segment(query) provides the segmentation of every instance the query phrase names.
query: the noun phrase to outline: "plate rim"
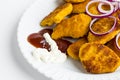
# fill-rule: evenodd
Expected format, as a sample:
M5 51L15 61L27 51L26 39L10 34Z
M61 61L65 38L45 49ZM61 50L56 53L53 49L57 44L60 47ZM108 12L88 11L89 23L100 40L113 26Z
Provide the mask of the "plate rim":
M56 77L49 76L48 73L44 73L40 70L42 69L36 68L36 65L32 65L34 64L30 61L28 59L24 53L24 52L21 47L21 45L19 39L19 28L22 23L23 16L24 18L25 16L25 15L33 6L37 4L40 0L38 0L36 1L25 10L22 15L19 21L18 27L17 30L17 40L18 46L21 52L21 53L26 61L32 66L32 68L36 70L41 73L48 78L50 78L54 80L58 80L54 78ZM102 78L99 80L110 80L114 79L119 80L118 77L115 76L115 77L111 79L105 79L107 78L103 79L105 78L102 79ZM82 79L89 80L91 79L94 80L98 78L93 78L90 76L88 76L92 78L85 78L83 77L80 79L84 78ZM69 77L69 80L73 80L73 78L70 79ZM78 80L76 77L74 80ZM70 75L68 73L65 74ZM70 73L72 74L71 71ZM76 73L76 75L77 75L77 74ZM119 76L119 78L120 78L120 77Z

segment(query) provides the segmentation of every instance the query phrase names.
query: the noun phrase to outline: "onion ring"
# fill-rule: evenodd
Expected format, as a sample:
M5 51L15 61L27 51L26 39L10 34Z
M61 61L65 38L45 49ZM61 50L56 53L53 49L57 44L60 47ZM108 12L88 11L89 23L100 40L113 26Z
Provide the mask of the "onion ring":
M116 1L114 0L107 0L111 2Z
M104 17L111 15L114 11L114 6L111 4L112 3L108 1L98 0L95 1L95 0L91 1L86 5L86 13L91 16L95 18L99 18ZM110 5L110 9L109 12L105 13L106 14L97 15L90 13L89 10L88 10L90 5L94 3L95 3L98 2L104 3Z
M118 7L120 10L120 0L107 0L109 1L113 3L113 2L117 2L118 3Z
M120 37L120 33L118 33L115 40L116 46L120 51L120 46L118 42L118 41Z
M100 36L105 35L111 32L116 28L117 20L115 17L111 16L109 16L109 17L114 19L114 23L112 27L109 31L102 33L98 33L94 31L93 32L92 26L94 23L95 22L99 19L102 19L100 18L94 18L91 22L89 28L91 33L97 36Z

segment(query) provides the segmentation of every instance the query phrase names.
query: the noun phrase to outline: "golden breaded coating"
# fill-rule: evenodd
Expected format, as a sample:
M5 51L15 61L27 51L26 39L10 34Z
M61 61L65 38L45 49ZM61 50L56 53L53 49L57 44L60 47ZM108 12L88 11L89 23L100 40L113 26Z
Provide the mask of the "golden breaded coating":
M73 9L72 13L82 13L86 11L85 9L87 4L90 0L85 0L84 2L78 3L73 4Z
M63 21L64 17L68 15L72 12L73 8L72 4L70 3L66 3L58 7L52 12L41 21L40 25L43 26L50 26L54 24L55 23L60 23L62 19Z
M88 9L90 13L97 15L100 14L100 13L97 8L98 8L98 3L94 3L90 5L89 9Z
M109 48L111 48L120 58L120 50L116 47L115 43L115 39L113 39L106 44ZM120 38L119 41L120 43Z
M65 0L66 2L75 3L84 2L86 0Z
M79 56L83 66L88 72L93 73L99 74L102 73L106 73L113 72L119 67L120 63L120 59L113 50L106 46L102 44L96 43L87 43L83 45L82 45L79 51L80 51L79 54Z
M89 25L90 21L91 21L91 17L87 15L82 13L83 14L80 14L73 16L70 18L65 19L61 21L62 22L58 24L54 29L52 34L52 38L55 39L61 38L64 37L68 37L77 38L82 37L88 32L89 28L88 29Z
M97 42L103 44L107 43L109 41L115 37L120 31L120 30L114 30L114 31L108 34L101 36L96 36L94 35L90 32L89 31L88 37L88 41L91 42Z
M120 31L120 24L117 24L116 29L108 34L100 36L97 36L93 34L90 32L89 31L88 37L88 41L91 42L97 42L103 44L107 43L109 41L115 37ZM108 17L108 19L102 18L105 19L100 21L102 22L99 23L95 22L97 23L95 28L94 30L100 32L101 31L105 32L105 31L109 30L110 26L113 24L113 20L112 22ZM103 28L99 27L97 27L97 24L99 26L103 26ZM104 25L104 23L105 23L105 24ZM106 24L107 23L109 24ZM93 26L93 28L94 28L94 27Z
M89 31L88 37L88 41L91 42L97 42L103 44L107 43L109 41L115 37L120 31L120 28L119 30L115 30L112 32L108 34L101 36L96 36L94 35L90 32Z
M67 50L68 55L72 58L76 60L79 60L79 50L82 45L88 42L86 38L84 37L82 38L81 38L70 45Z
M114 24L114 19L112 18L106 17L108 18L102 18L96 21L92 26L93 31L97 32L98 33L102 33L106 32L110 30Z

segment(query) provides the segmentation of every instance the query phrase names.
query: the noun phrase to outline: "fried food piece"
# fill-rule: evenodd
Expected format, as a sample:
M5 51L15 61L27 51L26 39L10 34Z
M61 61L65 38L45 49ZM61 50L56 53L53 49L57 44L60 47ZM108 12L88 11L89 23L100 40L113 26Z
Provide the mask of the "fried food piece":
M113 72L119 67L120 63L120 59L113 50L106 46L102 44L96 43L87 43L83 45L82 45L79 51L80 51L79 54L79 56L83 66L88 72L93 73L99 74L102 73L106 73Z
M91 0L85 0L84 2L78 3L73 4L73 9L72 13L81 13L85 12L85 10L87 3Z
M81 38L70 45L67 50L68 55L72 58L76 60L79 60L79 50L82 45L88 42L87 40L88 39L84 37L82 38Z
M111 48L120 58L120 50L116 47L115 40L115 39L113 39L106 44L109 48Z
M116 29L113 31L105 35L102 35L102 36L97 36L91 33L90 31L88 35L88 40L89 42L98 42L98 43L104 44L106 43L112 39L120 32L120 24L117 24ZM93 28L96 28L94 30L96 30L96 31L102 31L104 32L110 29L110 26L113 24L113 22L111 22L111 20L108 18L107 20L106 18L103 18L103 20L101 19L101 22L98 22L98 23L96 22L97 24L96 24L96 27L93 27ZM102 28L101 27L99 28L99 26L103 26L104 28ZM107 25L106 23L108 23ZM105 27L105 26L107 26ZM104 23L105 23L105 24ZM98 25L98 26L97 26Z
M89 28L88 27L91 20L91 17L87 15L82 13L83 14L80 14L73 16L70 18L65 19L60 22L62 23L60 23L53 29L52 38L55 39L61 38L64 37L68 37L77 38L82 37L88 32Z
M86 0L65 0L66 2L75 3L84 2Z
M106 43L115 37L120 31L120 29L117 29L112 32L108 34L101 36L96 36L91 33L92 32L89 32L88 37L88 41L91 42L98 42L102 44L105 44Z
M40 25L43 26L50 26L54 24L55 23L60 23L63 18L68 15L72 12L73 7L71 3L66 3L58 7L52 12L41 21Z
M102 18L96 21L92 26L93 31L94 31L98 33L102 33L106 32L110 30L114 24L114 20L115 19L111 18L107 17L109 18Z

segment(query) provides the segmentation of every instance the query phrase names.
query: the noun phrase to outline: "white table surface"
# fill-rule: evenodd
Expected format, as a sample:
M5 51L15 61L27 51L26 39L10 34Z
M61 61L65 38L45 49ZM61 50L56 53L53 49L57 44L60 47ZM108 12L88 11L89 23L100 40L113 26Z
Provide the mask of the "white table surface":
M0 64L1 62L0 67L0 80L51 80L47 78L33 69L22 56L17 44L16 37L17 28L19 20L23 13L30 5L36 1L37 0L0 0Z

